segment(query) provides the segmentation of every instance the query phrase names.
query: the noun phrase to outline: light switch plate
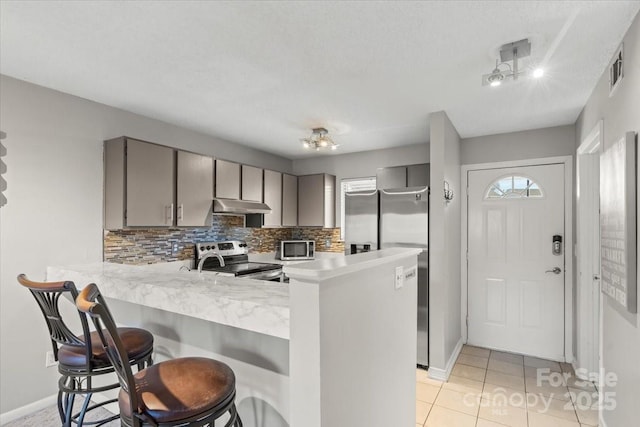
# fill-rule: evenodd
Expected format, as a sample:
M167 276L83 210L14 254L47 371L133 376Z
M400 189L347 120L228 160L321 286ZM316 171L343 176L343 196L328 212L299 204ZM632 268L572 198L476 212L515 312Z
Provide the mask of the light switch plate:
M45 367L52 367L57 365L57 361L55 359L54 354L52 350L45 352Z
M404 284L404 275L403 266L397 266L395 270L395 288L396 290L402 288Z
M409 268L408 268L404 275L404 279L407 280L417 279L417 266L413 266Z

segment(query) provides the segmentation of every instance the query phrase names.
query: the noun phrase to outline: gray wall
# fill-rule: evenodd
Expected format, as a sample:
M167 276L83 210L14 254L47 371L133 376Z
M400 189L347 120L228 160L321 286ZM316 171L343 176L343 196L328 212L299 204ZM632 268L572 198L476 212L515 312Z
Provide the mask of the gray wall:
M604 72L576 123L576 150L584 136L585 138L601 118L604 123L604 150L608 148L628 131L640 132L640 13L634 21L624 38L624 78L613 97L609 97L608 69ZM616 410L603 412L604 420L609 427L636 425L640 417L640 400L638 396L638 388L640 384L640 315L623 314L615 309L608 297L601 295L604 299L603 320L603 365L606 372L616 374L618 381L615 387L604 387L604 392L615 392Z
M336 194L336 226L340 227L341 198L340 191L340 180L346 178L358 178L375 176L377 168L425 163L429 163L429 143L406 146L394 148L338 155L329 155L293 160L293 170L295 174L300 175L319 173L328 173L336 176L337 189Z
M560 156L575 155L575 127L571 125L554 127L477 137L462 139L461 144L461 164L472 164L519 160Z
M461 337L461 278L460 274L461 264L461 167L460 136L444 111L430 114L430 149L431 165L430 178L432 189L430 198L429 251L430 307L429 345L430 351L430 367L439 370L445 370ZM441 185L446 180L456 196L449 204L445 203Z
M7 77L0 76L0 124L7 137L2 142L7 154L1 158L8 168L2 177L7 181L7 204L0 209L0 378L0 414L48 397L57 391L57 369L44 367L45 352L51 349L42 315L31 295L17 284L16 275L23 273L36 280L43 280L46 266L101 261L103 240L102 221L103 166L102 157L102 140L124 135L290 173L293 165L290 160L190 131L185 129ZM30 369L15 369L26 366Z

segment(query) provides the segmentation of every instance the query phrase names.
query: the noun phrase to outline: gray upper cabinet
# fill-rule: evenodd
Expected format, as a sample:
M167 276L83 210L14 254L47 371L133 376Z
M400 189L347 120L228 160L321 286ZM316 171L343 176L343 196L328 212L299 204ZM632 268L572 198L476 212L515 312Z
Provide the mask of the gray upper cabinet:
M407 168L403 166L402 167L398 167L378 168L376 175L376 183L377 189L403 188L407 186Z
M426 186L430 186L430 164L419 164L407 166L407 187Z
M282 173L269 170L264 170L264 203L268 205L272 210L272 214L264 214L264 227L278 227L282 226L283 211L282 210L282 194L283 188Z
M400 188L420 186L428 186L429 182L430 164L418 164L416 165L403 166L380 168L377 169L376 178L376 183L377 189L385 189Z
M240 164L222 160L216 160L215 177L215 194L216 198L232 199L236 200L240 199L240 181L241 177L240 170Z
M263 202L263 169L246 165L242 165L241 169L242 173L241 188L241 200Z
M123 137L105 142L105 194L105 206L104 225L106 229L117 229L125 227L152 226L170 226L174 224L174 193L175 177L174 173L175 151L170 148Z
M326 174L316 174L314 175L307 175L298 177L298 226L317 226L327 228L335 228L335 176Z
M176 214L178 226L185 226L202 227L211 226L212 214L212 202L214 194L214 176L213 158L197 154L181 151L177 151L177 203Z
M297 226L298 224L298 177L293 175L286 174L282 174L282 226L288 227Z

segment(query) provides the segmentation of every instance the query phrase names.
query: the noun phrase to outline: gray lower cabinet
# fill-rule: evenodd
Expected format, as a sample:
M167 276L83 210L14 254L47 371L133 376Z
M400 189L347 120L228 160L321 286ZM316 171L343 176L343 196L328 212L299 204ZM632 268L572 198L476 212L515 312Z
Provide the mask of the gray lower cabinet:
M212 202L214 194L214 176L213 158L189 152L177 151L177 186L176 195L177 201L176 214L178 226L185 226L202 227L211 226L212 216Z
M240 196L241 165L237 163L216 159L215 176L215 197L220 198L239 200Z
M174 222L174 188L175 182L174 167L175 151L171 148L144 142L125 137L107 141L104 146L105 172L105 208L104 223L105 229L119 229L125 227L152 226L171 226Z
M286 174L282 174L282 226L287 227L298 226L298 177L293 175Z
M298 226L314 226L327 228L331 228L335 227L335 176L326 174L316 174L312 175L298 176Z
M263 201L263 169L242 164L241 169L242 176L241 181L241 200L261 202Z
M282 173L269 170L264 170L264 203L268 205L272 210L272 214L265 214L263 226L266 227L278 227L282 226L283 214L282 206L283 204L283 182Z

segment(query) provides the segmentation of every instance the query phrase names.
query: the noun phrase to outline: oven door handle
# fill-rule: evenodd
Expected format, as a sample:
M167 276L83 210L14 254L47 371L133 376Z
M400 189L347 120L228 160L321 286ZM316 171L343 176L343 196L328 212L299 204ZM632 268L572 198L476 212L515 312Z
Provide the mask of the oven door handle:
M281 276L283 271L280 269L275 269L275 270L259 272L254 273L245 275L235 276L239 278L244 278L258 280L263 280L267 281L272 280Z

